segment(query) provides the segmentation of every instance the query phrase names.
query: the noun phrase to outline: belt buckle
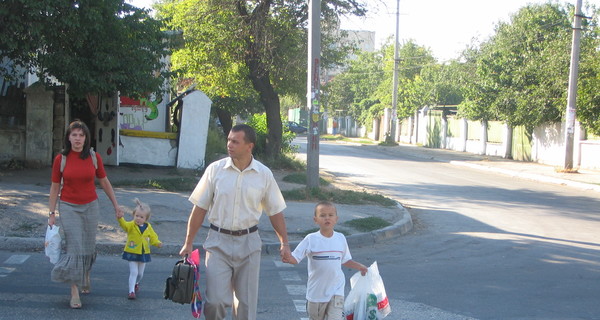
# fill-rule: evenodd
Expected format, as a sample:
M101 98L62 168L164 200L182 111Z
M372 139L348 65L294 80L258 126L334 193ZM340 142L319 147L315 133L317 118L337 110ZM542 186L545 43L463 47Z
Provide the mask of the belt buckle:
M232 235L236 236L240 236L243 235L245 230L243 228L242 230L238 230L232 231Z

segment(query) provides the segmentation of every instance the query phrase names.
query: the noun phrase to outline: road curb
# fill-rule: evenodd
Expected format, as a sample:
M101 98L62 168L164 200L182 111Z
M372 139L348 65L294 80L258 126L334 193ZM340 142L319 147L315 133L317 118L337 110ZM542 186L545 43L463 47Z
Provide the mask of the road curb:
M399 221L390 226L374 231L364 233L354 234L347 237L349 247L375 244L386 240L398 237L410 231L413 226L412 219L408 211L401 204L397 203L397 206L400 210L402 216ZM39 252L44 250L44 238L0 237L0 250ZM112 254L117 255L122 253L124 247L123 243L101 242L97 242L96 249L99 254ZM164 244L162 248L152 248L152 254L171 256L178 255L182 245L170 244ZM262 248L262 252L266 254L278 254L280 245L277 243L263 243ZM290 243L292 250L300 241L294 241ZM195 243L194 247L200 247L203 243Z

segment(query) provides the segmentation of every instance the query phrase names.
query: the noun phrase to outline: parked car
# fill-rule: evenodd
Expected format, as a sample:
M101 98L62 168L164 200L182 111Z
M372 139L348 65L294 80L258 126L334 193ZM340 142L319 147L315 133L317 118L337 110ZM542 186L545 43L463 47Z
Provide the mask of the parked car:
M292 121L288 121L286 127L287 125L288 130L297 134L307 133L307 128L298 124L297 122Z

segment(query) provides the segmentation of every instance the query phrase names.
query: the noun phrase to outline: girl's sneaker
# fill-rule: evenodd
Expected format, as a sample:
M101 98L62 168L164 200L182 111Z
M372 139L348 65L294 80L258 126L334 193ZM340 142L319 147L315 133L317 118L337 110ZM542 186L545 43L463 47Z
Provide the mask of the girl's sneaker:
M128 294L128 299L131 300L135 300L136 298L136 294L133 292L132 292Z
M139 290L139 284L136 283L134 289L136 294Z

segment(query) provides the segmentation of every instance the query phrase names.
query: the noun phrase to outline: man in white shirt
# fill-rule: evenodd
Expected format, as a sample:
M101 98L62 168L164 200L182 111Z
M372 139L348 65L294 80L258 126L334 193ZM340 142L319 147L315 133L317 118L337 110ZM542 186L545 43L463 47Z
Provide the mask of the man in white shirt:
M228 307L233 306L232 314L234 319L255 320L256 316L258 296L258 282L262 242L257 231L259 219L264 210L281 242L280 253L282 260L287 260L291 257L283 211L286 207L284 199L271 171L252 156L252 150L256 142L256 132L248 125L242 124L233 127L228 136L227 148L229 157L210 164L188 200L194 204L189 218L186 239L179 254L183 255L191 253L195 236L206 217L211 226L203 246L206 252L205 262L207 287L205 298L204 315L207 320L225 319ZM232 298L235 294L234 306Z

